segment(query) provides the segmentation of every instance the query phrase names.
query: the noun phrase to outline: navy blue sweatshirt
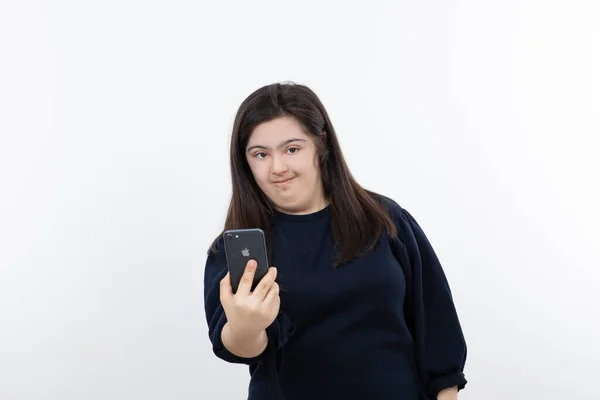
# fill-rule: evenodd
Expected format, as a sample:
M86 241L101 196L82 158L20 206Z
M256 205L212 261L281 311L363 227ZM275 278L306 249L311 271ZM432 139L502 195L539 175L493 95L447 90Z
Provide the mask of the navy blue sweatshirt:
M466 345L445 274L431 245L415 219L395 202L382 196L383 201L396 225L399 235L393 239L384 233L371 252L334 268L336 254L330 226L331 206L309 215L293 215L278 213L273 217L274 249L272 265L277 267L281 304L280 314L267 330L268 346L262 354L252 359L236 357L224 347L221 340L221 332L226 320L219 298L219 283L228 271L222 241L218 242L219 251L208 255L205 272L205 311L214 353L225 361L249 365L250 375L249 400L336 400L434 400L440 390L457 385L461 389L467 384L463 372L466 356Z

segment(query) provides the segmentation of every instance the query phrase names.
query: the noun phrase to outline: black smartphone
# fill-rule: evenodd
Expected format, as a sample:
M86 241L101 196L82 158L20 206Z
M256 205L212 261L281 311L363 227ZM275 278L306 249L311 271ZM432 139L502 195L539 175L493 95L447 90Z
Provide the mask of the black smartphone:
M236 293L242 276L246 268L248 261L252 259L257 262L257 266L252 287L252 292L260 281L267 273L269 269L267 254L265 235L261 229L255 228L253 229L245 229L227 230L223 234L227 264L230 274L232 288L234 293Z

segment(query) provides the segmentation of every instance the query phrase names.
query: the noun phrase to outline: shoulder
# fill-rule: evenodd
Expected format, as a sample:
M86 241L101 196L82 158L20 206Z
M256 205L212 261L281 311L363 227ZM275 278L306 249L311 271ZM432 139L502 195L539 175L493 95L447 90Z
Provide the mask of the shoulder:
M219 282L225 275L227 271L227 263L224 248L224 241L222 237L217 237L212 244L207 253L204 272L204 282L206 287L214 287L218 286Z
M399 216L403 210L403 209L398 202L391 198L379 193L371 192L371 194L379 203L383 205L386 210L387 210L391 217Z
M207 263L223 261L221 260L225 258L224 245L224 240L221 234L214 239L207 252Z
M416 235L423 235L421 228L412 214L397 201L383 194L371 192L371 195L379 201L395 224L400 239L404 242L414 240Z
M392 218L397 227L402 221L400 220L406 220L406 215L408 212L395 200L389 197L382 194L373 192L369 192L383 207L391 218Z

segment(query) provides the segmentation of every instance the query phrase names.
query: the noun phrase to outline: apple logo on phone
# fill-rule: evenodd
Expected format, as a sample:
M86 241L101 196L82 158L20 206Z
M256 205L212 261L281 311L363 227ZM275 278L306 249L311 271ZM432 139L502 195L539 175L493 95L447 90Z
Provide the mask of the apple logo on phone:
M244 257L248 257L250 256L250 252L248 248L246 248L242 250L242 254Z

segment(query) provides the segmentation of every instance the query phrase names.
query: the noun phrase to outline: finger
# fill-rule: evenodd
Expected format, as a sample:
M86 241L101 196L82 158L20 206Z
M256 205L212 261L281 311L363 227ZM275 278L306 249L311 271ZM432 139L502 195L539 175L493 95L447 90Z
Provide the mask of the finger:
M230 273L228 272L225 276L220 282L220 296L221 302L228 299L232 296L233 296L233 290L231 284Z
M257 266L257 262L254 260L249 260L247 264L244 272L241 277L237 292L235 293L249 294L251 290Z
M279 301L279 296L280 290L279 286L277 282L273 282L273 283L266 296L264 300L264 302L268 304L273 303Z
M261 280L253 292L254 296L262 301L265 297L275 281L277 274L277 270L275 267L271 267L268 272Z

